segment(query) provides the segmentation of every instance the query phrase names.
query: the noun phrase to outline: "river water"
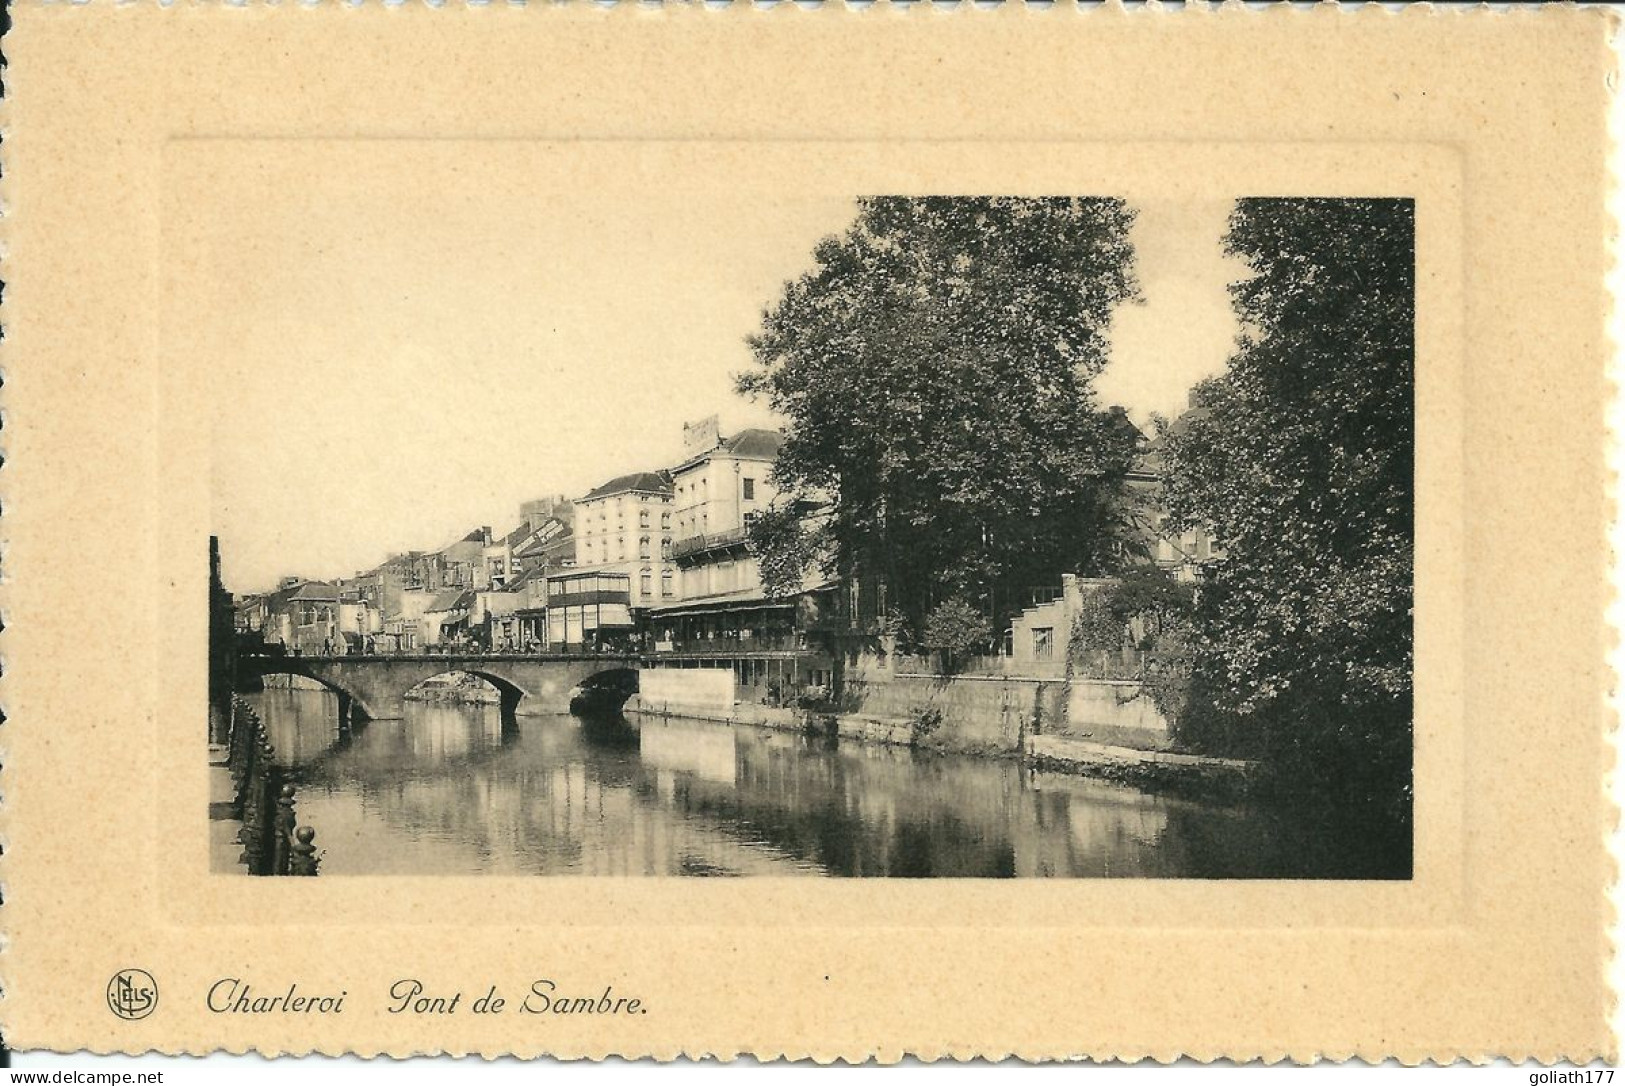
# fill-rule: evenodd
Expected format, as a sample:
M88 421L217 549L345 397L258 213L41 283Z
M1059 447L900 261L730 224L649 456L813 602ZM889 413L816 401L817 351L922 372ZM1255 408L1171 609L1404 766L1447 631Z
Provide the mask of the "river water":
M253 697L280 757L294 769L299 823L316 827L323 875L400 874L993 877L1025 876L1225 878L1360 877L1360 860L1339 837L1262 806L1196 802L1078 776L1029 771L1019 761L950 756L701 721L643 718L597 721L568 716L520 716L504 728L498 706L414 701L403 720L371 722L341 740L335 696L325 691L270 689Z

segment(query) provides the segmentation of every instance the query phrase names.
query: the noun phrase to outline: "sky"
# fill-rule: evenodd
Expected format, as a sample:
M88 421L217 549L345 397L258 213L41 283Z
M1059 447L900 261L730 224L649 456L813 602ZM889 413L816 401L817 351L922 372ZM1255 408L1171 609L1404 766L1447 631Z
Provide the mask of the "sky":
M484 524L505 533L517 523L520 502L555 492L574 497L617 474L668 466L678 458L683 421L719 413L724 431L776 423L769 411L734 394L732 378L752 364L745 340L785 282L810 267L814 243L845 228L855 213L852 191L825 194L797 185L793 162L744 179L733 161L688 148L568 147L521 143L480 146L392 141L289 145L226 141L180 148L171 164L175 184L164 222L167 274L162 319L168 345L212 360L211 530L220 536L225 582L234 592L265 590L281 576L344 577L402 550L438 548ZM1236 334L1225 285L1245 272L1220 251L1230 201L1180 202L1130 196L1142 301L1121 307L1112 321L1110 363L1096 385L1103 402L1123 404L1137 422L1179 413L1195 380L1221 371Z

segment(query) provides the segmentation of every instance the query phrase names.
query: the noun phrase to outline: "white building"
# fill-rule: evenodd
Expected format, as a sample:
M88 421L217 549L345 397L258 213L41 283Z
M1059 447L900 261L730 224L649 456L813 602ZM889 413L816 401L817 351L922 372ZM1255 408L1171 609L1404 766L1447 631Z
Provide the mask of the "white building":
M684 601L716 596L758 592L761 587L759 564L745 546L746 531L753 518L770 505L777 492L769 476L783 440L777 431L749 428L727 438L721 437L716 416L684 425L684 460L671 471L675 533L671 552L679 571L678 597Z
M673 494L670 480L664 473L640 472L614 478L575 501L575 571L596 571L625 574L629 580L632 609L643 608L674 599L677 589L670 558L672 536Z

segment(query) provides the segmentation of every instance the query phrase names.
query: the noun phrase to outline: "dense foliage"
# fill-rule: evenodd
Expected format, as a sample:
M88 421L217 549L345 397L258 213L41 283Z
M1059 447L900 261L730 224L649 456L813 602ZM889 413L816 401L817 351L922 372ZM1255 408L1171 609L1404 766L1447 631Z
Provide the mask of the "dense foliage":
M1414 312L1414 227L1411 201L1371 199L1249 199L1237 203L1226 245L1257 274L1231 287L1244 332L1226 373L1198 388L1199 406L1172 428L1167 440L1170 504L1177 523L1208 525L1225 550L1201 589L1194 619L1192 701L1205 705L1228 738L1262 754L1338 801L1373 805L1398 825L1409 817L1411 748Z
M764 398L789 421L775 476L785 494L828 499L827 541L834 568L885 579L893 602L916 627L935 602L957 595L977 600L992 584L1050 584L1062 570L1095 571L1112 561L1114 502L1133 453L1134 434L1094 402L1090 385L1105 363L1107 325L1114 306L1136 295L1128 233L1132 212L1118 199L883 197L860 200L858 218L845 233L817 245L814 268L786 287L750 343L758 366L738 379L741 392Z
M800 513L791 505L779 504L758 513L748 526L746 540L749 551L758 559L764 593L772 597L789 597L801 591L805 574L814 570L826 557L822 530L806 523Z
M1075 613L1069 640L1070 649L1075 655L1119 650L1124 642L1126 619L1113 611L1109 592L1096 590L1084 592Z
M921 641L924 647L944 652L950 662L969 651L985 648L992 631L988 617L961 597L956 596L944 601L931 610L925 618Z

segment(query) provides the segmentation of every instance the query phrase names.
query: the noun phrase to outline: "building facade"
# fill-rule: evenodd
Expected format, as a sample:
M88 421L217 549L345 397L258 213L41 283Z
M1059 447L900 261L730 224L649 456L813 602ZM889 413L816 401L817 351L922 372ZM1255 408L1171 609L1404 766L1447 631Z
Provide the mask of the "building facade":
M676 598L677 589L670 559L672 530L672 488L669 476L662 472L640 472L614 478L575 501L574 539L575 569L623 575L627 578L631 608L639 611Z
M721 436L716 416L684 425L684 459L672 472L674 537L670 551L676 572L676 599L685 602L742 593L759 593L761 586L759 562L748 552L746 537L751 521L769 506L778 493L769 476L783 437L772 430L748 429L726 438Z

